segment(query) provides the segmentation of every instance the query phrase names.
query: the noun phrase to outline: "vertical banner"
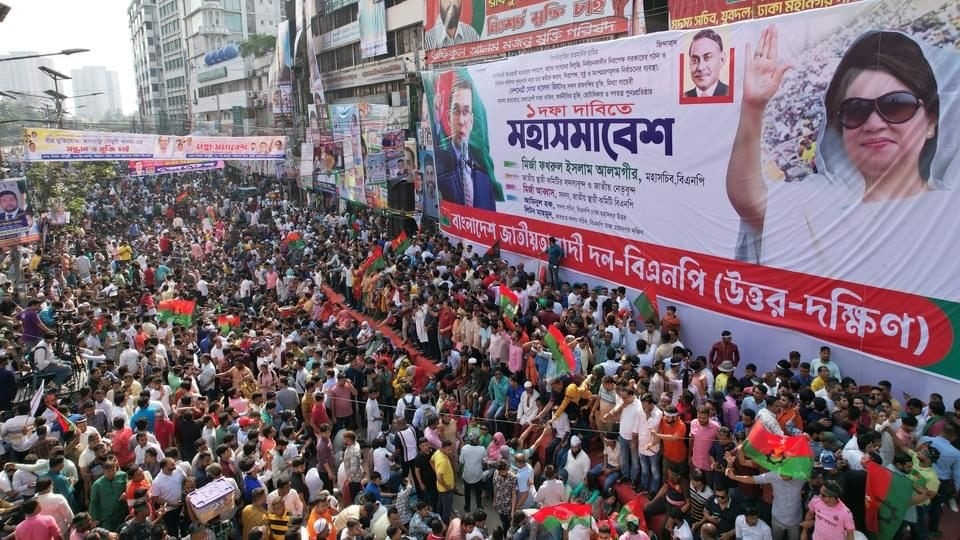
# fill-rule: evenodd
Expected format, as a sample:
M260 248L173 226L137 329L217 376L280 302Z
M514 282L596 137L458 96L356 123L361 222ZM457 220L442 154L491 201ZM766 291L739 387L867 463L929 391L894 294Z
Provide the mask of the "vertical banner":
M306 50L308 63L310 90L314 106L319 107L326 103L319 63L317 56L316 36L314 34L314 29L319 30L319 24L313 23L317 19L316 6L316 0L306 0L304 4L304 22L306 45Z
M387 53L387 38L385 5L383 0L359 0L358 13L360 36L361 58L373 58Z
M845 376L907 380L917 370L931 392L960 380L960 264L948 239L960 237L960 59L957 47L957 0L861 0L832 7L704 29L667 32L549 50L448 70L422 73L430 113L443 232L484 246L499 242L503 250L538 259L554 237L565 249L564 270L637 289L656 288L656 295L686 305L718 329L733 319L789 333L804 348L829 343L846 350ZM677 219L663 219L656 210L663 208Z
M366 204L365 185L363 167L363 144L360 130L359 111L356 104L347 105L330 105L329 110L334 139L342 148L342 160L344 171L341 177L340 186L341 196L355 203Z
M627 32L634 14L634 0L522 0L514 1L492 0L426 0L426 14L424 22L424 43L427 63L437 63L476 58ZM685 2L696 5L702 2Z
M437 178L434 154L433 149L421 150L419 154L420 174L422 188L423 214L426 216L435 220L439 218L439 197L437 187Z
M7 248L18 245L39 241L40 236L39 222L34 219L33 212L27 197L27 182L25 178L13 178L0 181L0 247Z

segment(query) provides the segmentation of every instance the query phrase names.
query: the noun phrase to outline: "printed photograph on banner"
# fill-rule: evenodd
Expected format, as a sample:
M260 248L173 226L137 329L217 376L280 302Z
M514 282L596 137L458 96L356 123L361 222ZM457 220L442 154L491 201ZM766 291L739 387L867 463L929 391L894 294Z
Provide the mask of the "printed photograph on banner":
M173 160L184 162L230 159L235 160L283 160L286 156L286 136L240 137L218 136L174 136L166 135L31 128L24 130L24 160L34 162L79 161L130 161L155 160L166 162ZM194 165L162 170L158 164L156 172L174 172L215 168L220 165L199 168ZM149 169L144 162L144 170Z
M639 289L707 311L797 332L815 340L860 352L881 362L960 379L960 280L960 262L939 239L960 237L960 137L953 127L960 118L960 57L955 44L958 3L947 0L863 0L826 8L696 30L667 32L530 53L489 63L422 73L435 153L441 229L448 235L482 246L499 241L503 252L538 259L554 236L564 248L566 270ZM492 208L477 203L479 170L501 186ZM727 99L727 104L688 106L681 99ZM652 209L666 208L681 220L665 219ZM428 163L423 159L424 182L429 183Z
M367 180L368 184L379 184L387 181L387 174L385 156L383 152L376 152L378 153L368 154L366 160Z
M485 19L485 1L475 0L427 0L426 5L426 12L424 42L425 48L428 50L479 41Z
M28 203L26 179L7 179L0 181L0 242L8 242L39 234L39 224L34 218L32 209Z
M422 193L423 209L424 215L437 220L439 216L439 196L437 188L437 177L434 156L432 149L430 150L421 150L419 154L420 173L419 177L421 181L423 195Z
M360 45L362 58L373 58L387 53L386 7L383 0L360 0L358 8L358 18L360 33Z
M433 119L436 141L435 156L439 191L443 200L460 205L492 211L497 210L497 202L502 200L502 189L496 179L494 161L491 157L486 108L480 93L476 92L473 80L468 70L463 67L425 77L425 84L431 91Z
M688 40L680 41L687 44L685 53L679 56L680 68L680 104L715 103L734 103L734 94L735 50L729 47L729 41L723 37L728 33L721 29L708 29L693 32Z

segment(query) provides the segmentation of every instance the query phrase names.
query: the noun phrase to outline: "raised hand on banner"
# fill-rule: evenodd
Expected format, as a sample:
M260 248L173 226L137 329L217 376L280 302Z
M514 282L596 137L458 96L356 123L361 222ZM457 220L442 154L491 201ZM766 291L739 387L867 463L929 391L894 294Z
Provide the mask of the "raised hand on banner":
M785 72L792 67L789 63L780 63L778 59L778 38L776 26L771 25L762 31L756 50L752 50L750 43L746 45L746 59L743 86L743 101L745 106L752 106L762 109L779 90Z

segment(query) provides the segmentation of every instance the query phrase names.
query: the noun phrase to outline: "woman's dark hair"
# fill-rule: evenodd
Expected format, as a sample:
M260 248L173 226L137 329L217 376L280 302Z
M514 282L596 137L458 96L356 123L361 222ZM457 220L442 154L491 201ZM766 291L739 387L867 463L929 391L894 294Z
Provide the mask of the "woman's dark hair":
M925 179L929 178L930 168L937 146L940 102L937 81L932 68L918 43L904 34L887 31L873 31L862 36L850 46L839 63L825 95L825 103L828 126L842 133L842 127L839 121L839 110L847 89L855 77L862 71L879 71L892 75L921 100L925 113L935 119L937 130L932 138L925 143L920 155L920 175Z

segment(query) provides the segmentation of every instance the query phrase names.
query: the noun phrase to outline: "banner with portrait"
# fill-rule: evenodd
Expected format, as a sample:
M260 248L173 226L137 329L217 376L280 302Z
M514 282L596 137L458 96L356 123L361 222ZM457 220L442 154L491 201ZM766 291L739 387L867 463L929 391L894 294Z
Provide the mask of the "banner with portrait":
M194 172L208 170L216 170L224 168L224 160L201 161L181 160L168 160L164 161L152 160L128 161L128 175L139 177L175 173Z
M24 160L36 162L75 161L206 160L283 160L286 154L287 136L254 136L240 137L218 136L177 136L167 135L65 130L41 128L24 128Z
M699 0L695 2L669 1L669 11L670 29L677 30L712 27L721 24L725 24L798 12L848 3L857 0Z
M384 0L359 0L358 11L358 19L359 25L361 58L373 58L387 53L387 41L386 10Z
M40 240L40 233L39 222L34 219L33 209L28 200L27 191L27 180L23 178L10 178L0 180L0 248L7 248Z
M524 52L533 48L624 33L630 29L635 0L574 0L567 2L552 0L426 0L426 15L424 21L424 44L427 64L440 63L498 55L514 52Z
M884 364L960 379L960 280L960 262L939 239L960 238L960 131L951 127L960 117L960 56L951 37L957 33L957 3L945 0L865 0L825 9L686 32L675 31L533 53L498 62L423 74L432 130L442 229L450 235L539 259L553 236L565 249L564 268L717 313L803 333L813 339L838 345Z
M339 187L341 197L360 204L366 204L365 185L363 165L364 150L362 141L358 107L354 104L346 105L329 105L328 109L333 133L333 138L340 146L342 153L339 159L344 173L338 177L340 182Z
M439 196L437 188L437 177L433 149L419 151L419 179L421 183L423 207L423 214L435 220L439 218Z
M313 104L318 107L326 103L324 93L321 73L317 56L317 39L314 33L314 29L319 30L319 22L315 27L313 21L317 17L315 1L309 0L304 3L305 36L309 75L309 81Z

